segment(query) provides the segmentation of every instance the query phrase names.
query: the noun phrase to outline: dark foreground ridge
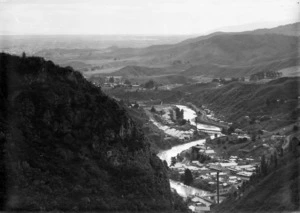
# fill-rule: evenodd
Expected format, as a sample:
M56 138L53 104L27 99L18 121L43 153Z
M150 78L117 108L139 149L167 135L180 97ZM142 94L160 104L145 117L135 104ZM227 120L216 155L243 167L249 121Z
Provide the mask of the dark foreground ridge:
M164 165L157 156L151 153L149 146L140 130L130 118L122 106L102 93L100 89L94 86L84 79L81 74L69 68L62 68L39 57L19 57L1 53L0 58L1 89L0 94L1 105L0 124L0 136L4 159L1 163L1 172L6 166L6 171L1 176L2 187L5 183L6 191L0 195L3 199L2 208L6 210L27 210L31 211L50 210L165 210L174 210L174 203Z

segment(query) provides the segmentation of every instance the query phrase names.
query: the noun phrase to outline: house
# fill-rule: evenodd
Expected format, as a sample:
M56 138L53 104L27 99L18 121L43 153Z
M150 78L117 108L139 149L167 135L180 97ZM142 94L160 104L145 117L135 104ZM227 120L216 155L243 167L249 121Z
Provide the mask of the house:
M227 163L220 163L221 166L226 168L231 167L233 167L239 165L235 162L231 162Z
M118 84L122 83L123 79L123 77L121 76L108 76L105 78L105 82L108 83L114 83Z
M198 161L193 161L192 160L191 165L195 166L199 166L200 167L204 165L202 164Z
M234 130L235 133L240 134L244 134L244 131L240 129L239 130L238 128Z
M190 200L195 203L201 203L205 205L205 206L209 206L214 202L212 201L198 196L196 196Z
M242 180L246 180L249 181L251 176L253 175L253 172L249 172L243 171L242 172L238 172L236 175L240 177Z
M256 169L254 165L240 165L238 166L235 167L239 169L242 171L255 171Z
M234 167L228 167L227 169L229 170L231 174L235 174L240 171L242 171L238 168Z
M284 140L285 138L285 136L281 135L272 135L271 138L271 140Z
M137 84L133 84L132 87L133 89L137 89L141 86Z
M214 150L205 150L204 153L209 156L212 157L214 157L216 154Z

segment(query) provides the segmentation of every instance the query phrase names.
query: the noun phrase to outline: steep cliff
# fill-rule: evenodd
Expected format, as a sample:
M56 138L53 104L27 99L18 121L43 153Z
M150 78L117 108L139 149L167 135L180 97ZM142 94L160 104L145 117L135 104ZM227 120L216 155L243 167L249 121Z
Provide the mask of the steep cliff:
M130 118L125 110L116 102L102 93L100 89L87 82L79 73L69 68L62 68L55 65L51 62L37 57L19 57L1 53L0 57L1 91L0 90L1 109L0 128L1 144L4 148L4 157L6 169L6 188L4 210L150 210L169 210L173 208L172 196L166 173L166 169L157 156L150 152L149 145L140 130Z

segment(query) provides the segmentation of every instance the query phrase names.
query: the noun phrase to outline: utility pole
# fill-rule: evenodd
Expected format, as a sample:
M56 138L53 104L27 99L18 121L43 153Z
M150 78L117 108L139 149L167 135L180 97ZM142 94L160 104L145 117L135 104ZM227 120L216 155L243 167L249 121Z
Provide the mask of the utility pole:
M221 166L215 165L217 166L212 166L209 168L217 172L217 204L219 204L219 173L223 171Z
M219 204L219 171L217 171L217 204Z

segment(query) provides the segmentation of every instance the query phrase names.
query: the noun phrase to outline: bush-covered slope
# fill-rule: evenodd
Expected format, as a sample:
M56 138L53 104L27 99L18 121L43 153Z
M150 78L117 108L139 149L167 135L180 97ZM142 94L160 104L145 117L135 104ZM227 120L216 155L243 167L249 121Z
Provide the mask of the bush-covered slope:
M199 87L191 86L183 88L179 88L177 89L184 92L186 91L192 94L184 99L198 105L208 105L210 109L214 110L217 114L225 116L226 120L233 122L236 122L240 118L247 115L254 119L263 116L269 116L273 117L274 124L273 126L278 128L280 125L284 125L296 121L299 116L298 102L298 98L300 91L300 78L282 78L268 82L270 83L263 84L235 82L219 87L206 89Z
M245 188L243 195L240 199L230 198L219 205L214 207L212 212L217 213L225 213L238 212L245 213L278 212L299 212L300 208L300 177L299 172L300 168L299 147L298 150L298 157L290 153L285 153L285 156L278 158L278 167L265 177L260 178L255 181L250 182Z
M126 78L134 77L149 76L159 75L163 74L164 70L161 68L153 68L137 66L126 66L117 71L114 72L110 75L118 76L122 76Z
M300 82L300 78L295 77L291 78L284 77L263 84L248 82L233 82L219 86L216 82L187 85L176 88L170 91L153 91L131 92L127 92L123 90L111 90L110 94L119 98L123 98L138 101L150 101L154 103L182 103L190 102L198 106L205 105L219 116L224 116L224 119L231 122L240 122L240 128L243 128L257 120L263 117L269 118L266 122L262 124L261 128L268 130L273 130L282 126L290 124L296 121L300 114L299 104ZM241 119L245 116L249 116L252 122L243 122Z
M297 56L296 58L281 59L265 63L262 63L249 66L222 66L214 64L205 64L194 66L181 73L182 75L191 76L199 76L199 75L212 77L216 78L217 77L221 77L225 78L232 77L247 77L255 73L262 72L275 71L279 71L285 68L298 66L300 64L300 60Z
M5 145L1 143L5 148L6 182L7 187L4 210L118 210L168 210L172 208L172 197L164 165L155 155L150 152L149 145L145 140L143 135L121 106L88 82L78 73L69 68L62 68L55 65L50 61L46 61L41 58L23 56L22 58L1 53L0 57L1 91L0 95L1 101L1 132L2 142L6 141Z

